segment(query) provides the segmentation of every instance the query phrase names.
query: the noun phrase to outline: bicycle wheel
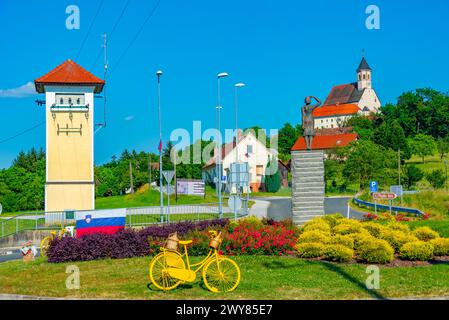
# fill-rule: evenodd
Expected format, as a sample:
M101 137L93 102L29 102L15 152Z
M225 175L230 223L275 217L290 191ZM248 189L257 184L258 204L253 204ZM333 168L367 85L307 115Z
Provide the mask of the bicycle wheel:
M155 256L151 261L149 267L149 274L151 282L159 289L166 291L171 290L177 287L182 281L178 279L171 277L168 272L166 268L174 268L185 269L185 265L184 261L179 253L171 251L165 251Z
M218 293L219 292L230 292L234 290L238 285L240 281L240 270L237 264L232 260L228 258L224 257L219 257L218 259L214 259L207 263L203 270L203 279L206 286L210 291Z
M41 241L40 246L40 254L42 257L46 257L47 256L47 252L50 246L50 244L52 240L52 236L47 236Z

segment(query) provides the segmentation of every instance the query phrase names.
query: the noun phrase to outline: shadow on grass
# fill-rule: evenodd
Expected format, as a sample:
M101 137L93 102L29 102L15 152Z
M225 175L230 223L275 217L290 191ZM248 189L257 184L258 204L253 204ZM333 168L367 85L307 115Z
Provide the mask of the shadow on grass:
M365 284L350 274L345 271L337 264L323 261L303 260L298 259L297 261L300 261L304 263L304 267L307 267L307 265L318 265L323 266L329 270L338 274L351 283L374 298L383 300L387 299L375 290L368 289ZM270 269L282 269L282 270L294 268L298 268L298 264L296 263L294 259L286 259L285 261L281 261L277 260L269 262L265 262L262 264L265 268ZM448 261L433 261L436 263L449 263Z

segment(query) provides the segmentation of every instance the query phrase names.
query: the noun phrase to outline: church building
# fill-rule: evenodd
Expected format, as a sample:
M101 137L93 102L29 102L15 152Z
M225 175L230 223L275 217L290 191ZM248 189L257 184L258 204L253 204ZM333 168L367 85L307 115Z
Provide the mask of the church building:
M338 128L343 127L347 119L357 114L366 116L380 112L381 103L375 91L372 86L372 70L364 57L363 57L356 71L357 75L357 82L334 86L321 107L317 108L313 111L315 129Z

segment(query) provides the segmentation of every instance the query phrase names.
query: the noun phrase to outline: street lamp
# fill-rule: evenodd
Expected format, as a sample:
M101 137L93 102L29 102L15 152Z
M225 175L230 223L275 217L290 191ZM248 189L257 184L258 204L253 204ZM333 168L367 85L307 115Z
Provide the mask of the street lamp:
M235 105L235 127L236 133L235 146L235 150L236 156L235 154L236 164L238 161L238 156L237 145L239 141L238 122L238 88L241 88L245 86L245 84L243 83L237 83L234 85L235 91L234 89Z
M221 217L223 212L222 207L221 184L222 175L221 166L221 154L222 148L221 143L221 139L220 116L220 110L222 107L220 101L220 79L228 76L228 73L224 72L217 74L217 108L216 106L217 112L217 116L218 138L218 151L216 165L217 172L218 178L218 187L219 211L219 216Z
M163 169L162 164L162 130L161 119L160 88L160 78L163 73L160 69L156 72L157 80L157 84L158 106L158 112L159 130L160 140L158 148L159 150L159 171L160 193L160 214L161 222L163 222L164 213L163 206L163 192L162 188L163 184L162 169Z
M445 186L445 190L447 193L447 186L448 170L448 160L444 160L446 175Z

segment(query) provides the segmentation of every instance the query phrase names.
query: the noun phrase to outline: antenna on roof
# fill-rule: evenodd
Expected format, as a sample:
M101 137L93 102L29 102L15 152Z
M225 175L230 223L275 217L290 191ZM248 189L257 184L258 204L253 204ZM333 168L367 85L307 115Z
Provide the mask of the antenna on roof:
M362 52L362 58L365 58L365 50L363 47Z
M104 48L104 79L105 83L103 88L104 108L103 122L96 125L103 128L106 127L106 117L107 97L106 91L107 85L107 74L108 68L107 49L107 34L105 33L102 35L103 39L103 43L102 47Z

